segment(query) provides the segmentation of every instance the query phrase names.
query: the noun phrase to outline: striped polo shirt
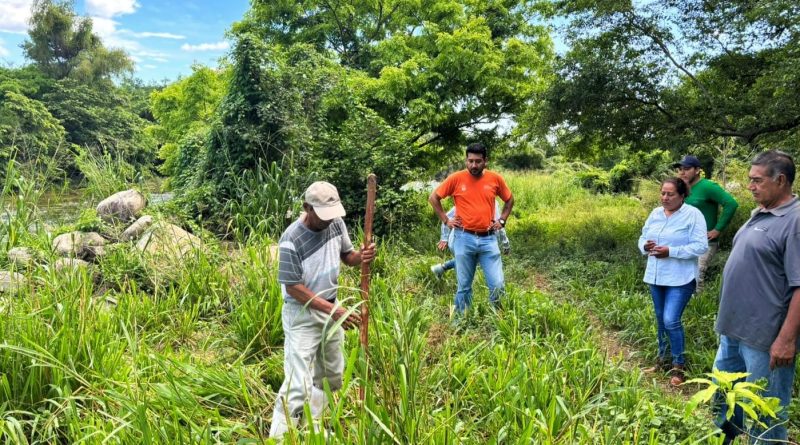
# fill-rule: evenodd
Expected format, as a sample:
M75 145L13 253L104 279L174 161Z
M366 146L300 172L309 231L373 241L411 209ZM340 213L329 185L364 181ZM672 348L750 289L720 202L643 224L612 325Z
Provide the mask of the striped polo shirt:
M337 218L324 230L317 232L310 230L303 222L303 215L286 229L279 240L279 257L278 280L281 285L284 302L297 302L286 291L286 285L303 284L318 296L332 302L336 299L337 293L341 256L353 250L353 246L342 218Z

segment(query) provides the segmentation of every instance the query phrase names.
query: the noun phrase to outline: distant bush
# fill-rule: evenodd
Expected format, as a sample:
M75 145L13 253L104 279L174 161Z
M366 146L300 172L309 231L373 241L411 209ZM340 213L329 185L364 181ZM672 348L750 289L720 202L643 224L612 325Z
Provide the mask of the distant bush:
M400 187L413 179L420 170L417 156L422 150L409 142L413 137L408 131L393 125L363 103L346 71L309 46L299 45L280 51L251 36L243 36L233 51L234 63L226 91L208 131L189 132L177 145L166 148L162 154L165 160L163 171L171 173L181 203L187 205L187 211L215 231L240 234L265 233L260 227L275 236L283 227L287 210L298 203L302 191L314 180L327 180L338 188L350 221L355 221L364 214L367 174L374 173L379 177L375 228L377 232L410 227L418 221L416 205Z
M510 170L536 170L544 168L545 154L543 150L526 145L523 146L507 148L504 153L500 155L498 161L503 168Z
M610 192L611 188L611 177L610 173L601 169L592 167L586 170L577 172L576 177L580 185L584 188L600 193Z

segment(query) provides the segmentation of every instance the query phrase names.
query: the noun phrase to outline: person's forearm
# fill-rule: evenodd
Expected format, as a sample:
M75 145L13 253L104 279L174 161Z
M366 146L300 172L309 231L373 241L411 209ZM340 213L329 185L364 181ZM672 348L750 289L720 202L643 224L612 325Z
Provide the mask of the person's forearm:
M288 294L300 304L327 314L329 314L334 310L334 305L323 298L316 295L304 285L300 284L296 284L294 285L286 285L286 290Z
M800 328L800 288L795 288L792 299L790 303L788 313L778 334L778 338L783 341L796 343Z
M446 214L441 204L441 198L437 195L435 191L430 194L429 201L435 213L439 219L442 223L446 224L449 219Z
M513 195L512 197L510 197L508 201L505 201L503 208L501 212L501 218L505 221L507 221L511 213L513 207L514 201Z
M362 263L362 258L361 251L356 251L354 250L342 257L342 261L349 266L356 266Z

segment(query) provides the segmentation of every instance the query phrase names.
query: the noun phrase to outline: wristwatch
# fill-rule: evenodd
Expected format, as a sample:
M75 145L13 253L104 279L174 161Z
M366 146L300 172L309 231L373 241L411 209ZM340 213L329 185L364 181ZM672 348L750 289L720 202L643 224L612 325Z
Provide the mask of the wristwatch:
M504 227L506 224L506 220L501 218L499 218L498 221L501 225L502 226Z

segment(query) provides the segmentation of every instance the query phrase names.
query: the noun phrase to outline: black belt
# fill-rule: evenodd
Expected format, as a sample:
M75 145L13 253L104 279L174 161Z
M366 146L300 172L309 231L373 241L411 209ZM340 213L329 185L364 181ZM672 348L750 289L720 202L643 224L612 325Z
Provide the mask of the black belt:
M489 236L494 235L495 231L494 230L484 231L482 232L465 229L462 228L461 230L466 233L467 233L481 237Z

